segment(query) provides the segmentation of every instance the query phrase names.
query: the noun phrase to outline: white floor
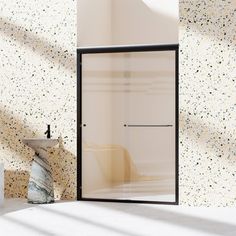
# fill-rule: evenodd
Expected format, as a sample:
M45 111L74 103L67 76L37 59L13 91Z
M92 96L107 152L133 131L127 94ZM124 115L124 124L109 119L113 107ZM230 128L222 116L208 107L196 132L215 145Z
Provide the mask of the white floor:
M117 236L169 236L173 235L190 236L223 235L232 236L236 236L236 208L200 208L175 206L145 205L131 204L109 203L81 202L60 202L48 205L29 205L23 200L6 200L3 208L0 208L0 236L35 236L39 235L50 236Z

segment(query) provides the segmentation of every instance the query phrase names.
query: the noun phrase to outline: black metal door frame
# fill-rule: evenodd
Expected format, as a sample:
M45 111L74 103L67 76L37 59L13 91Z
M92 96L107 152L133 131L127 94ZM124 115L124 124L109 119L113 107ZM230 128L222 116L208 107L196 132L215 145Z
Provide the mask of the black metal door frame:
M114 202L131 203L141 203L156 204L179 205L179 51L178 53L179 48L178 44L168 44L166 45L139 45L117 46L95 47L85 47L77 49L77 97L79 100L77 103L77 200L84 201ZM111 53L137 52L150 52L153 51L175 51L175 137L176 142L175 145L176 152L175 153L175 202L157 201L138 200L116 199L85 198L82 197L82 124L82 61L82 55L85 54Z

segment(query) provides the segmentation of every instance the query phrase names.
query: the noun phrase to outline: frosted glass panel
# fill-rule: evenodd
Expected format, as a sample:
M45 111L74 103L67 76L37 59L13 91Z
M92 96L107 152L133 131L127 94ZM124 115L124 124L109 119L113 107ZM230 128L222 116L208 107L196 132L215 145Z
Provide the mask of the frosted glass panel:
M150 52L111 53L83 54L82 59L82 164L82 198L135 200L156 201L175 202L175 175L176 157L175 134L176 130L175 123L176 110L175 103L175 51L154 51Z

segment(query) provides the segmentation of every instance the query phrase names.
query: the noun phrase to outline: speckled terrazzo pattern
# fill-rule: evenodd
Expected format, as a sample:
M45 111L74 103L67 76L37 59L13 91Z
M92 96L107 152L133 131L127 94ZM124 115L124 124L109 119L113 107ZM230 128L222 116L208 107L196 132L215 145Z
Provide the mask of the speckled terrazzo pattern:
M31 161L34 152L22 143L21 139L25 137L43 137L47 122L51 124L52 136L56 139L61 133L65 147L56 148L51 151L49 160L53 170L55 198L71 199L75 198L76 190L76 119L76 6L76 0L60 0L30 1L24 0L18 1L1 0L0 5L0 51L1 55L0 68L1 81L0 86L0 161L5 163L5 197L26 197Z
M229 206L236 205L236 93L236 1L232 0L227 1L221 0L180 0L180 48L180 203L193 206L209 206L213 205L222 206Z
M0 162L5 162L5 197L26 197L30 166L33 151L23 145L20 140L24 137L41 137L46 129L46 123L51 123L54 139L61 133L65 143L64 147L56 148L50 152L50 164L52 165L56 199L62 198L69 199L75 197L76 153L75 134L76 87L75 62L76 32L76 5L75 1L56 0L34 1L1 0L0 5L1 14L0 19L0 51L1 55L0 68L1 81L0 86ZM180 139L180 204L204 206L216 205L223 206L236 204L236 131L235 127L236 121L236 87L235 82L236 66L236 22L236 1L210 0L205 1L197 0L180 0Z

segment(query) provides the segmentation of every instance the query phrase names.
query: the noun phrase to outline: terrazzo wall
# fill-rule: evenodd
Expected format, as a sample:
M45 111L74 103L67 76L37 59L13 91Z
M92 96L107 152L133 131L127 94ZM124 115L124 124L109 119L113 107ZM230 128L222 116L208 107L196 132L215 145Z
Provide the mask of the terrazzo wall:
M54 148L50 153L50 161L52 165L55 182L55 192L57 199L62 198L70 199L75 197L76 162L75 158L76 148L76 75L75 71L76 63L75 59L76 37L76 1L55 0L31 1L1 0L0 5L1 12L0 21L0 50L1 54L0 71L1 78L0 89L0 161L5 163L5 197L26 197L32 151L23 145L21 139L25 137L42 137L47 123L51 124L52 134L55 139L61 134L65 145ZM236 0L210 0L206 1L194 0L180 0L180 22L179 31L180 53L180 203L187 205L214 205L223 206L236 204L236 131L235 127L236 121L236 87L235 83L236 71L235 65L236 61Z
M236 131L235 127L236 121L236 35L236 0L209 0L205 1L199 0L180 0L180 26L179 30L180 48L180 164L180 200L181 204L201 206L208 206L212 205L221 206L225 206L236 205Z
M56 198L75 198L76 188L76 161L75 157L76 149L76 63L75 55L76 51L76 0L47 0L41 1L29 0L0 0L0 51L1 55L0 68L1 81L0 86L0 161L5 163L5 197L26 197L30 166L33 151L22 144L22 137L45 137L44 133L47 128L46 124L51 124L52 136L56 138L61 135L64 143L50 151L50 162L52 166L55 183L55 192Z

